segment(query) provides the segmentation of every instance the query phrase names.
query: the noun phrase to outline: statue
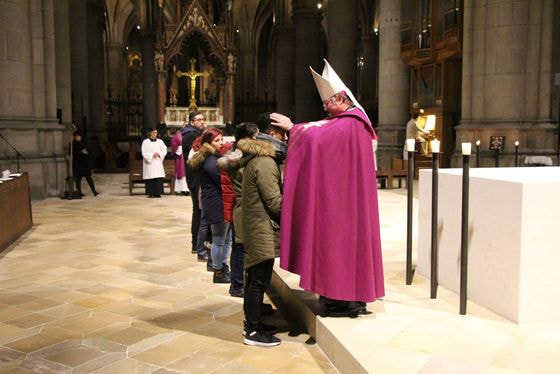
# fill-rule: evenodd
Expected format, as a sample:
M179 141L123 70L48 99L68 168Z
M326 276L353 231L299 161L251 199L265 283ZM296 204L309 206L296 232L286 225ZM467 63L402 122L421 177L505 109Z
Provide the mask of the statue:
M170 106L176 107L177 103L178 81L178 79L176 73L176 65L173 65L173 71L172 80L169 92L170 98Z
M164 55L160 51L156 51L155 54L155 65L156 71L163 71L164 69Z
M234 55L230 52L227 57L228 72L234 72L236 67L236 59Z

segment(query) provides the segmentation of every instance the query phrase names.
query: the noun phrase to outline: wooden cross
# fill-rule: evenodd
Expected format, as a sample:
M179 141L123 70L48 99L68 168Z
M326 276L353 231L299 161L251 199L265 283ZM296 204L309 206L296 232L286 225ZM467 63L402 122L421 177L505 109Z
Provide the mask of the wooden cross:
M190 80L191 95L189 105L189 110L192 111L197 109L195 94L196 86L196 77L207 77L209 74L206 72L197 72L195 67L196 59L192 58L189 60L190 64L190 70L185 72L178 70L176 74L179 78L185 76L189 78Z

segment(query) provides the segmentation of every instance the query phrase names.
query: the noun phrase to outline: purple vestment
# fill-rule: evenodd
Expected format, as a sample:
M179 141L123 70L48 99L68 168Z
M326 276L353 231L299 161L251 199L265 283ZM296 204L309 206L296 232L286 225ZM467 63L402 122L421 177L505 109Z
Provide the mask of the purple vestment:
M181 131L176 131L171 141L171 148L172 152L175 157L175 165L176 179L180 179L186 176L185 171L185 166L184 157L182 152L180 156L176 154L177 150L182 146L182 136Z
M285 173L281 221L280 264L282 268L301 276L300 284L302 288L330 298L340 300L370 302L385 295L383 272L376 179L372 141L376 136L367 117L357 107L326 120L297 125L291 129Z

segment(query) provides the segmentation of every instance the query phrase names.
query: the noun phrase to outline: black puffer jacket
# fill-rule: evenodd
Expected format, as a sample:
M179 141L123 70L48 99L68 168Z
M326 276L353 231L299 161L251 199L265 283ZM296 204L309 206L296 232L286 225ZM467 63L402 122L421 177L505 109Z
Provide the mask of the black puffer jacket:
M188 162L189 167L197 174L198 180L202 193L201 201L203 214L209 224L217 224L224 221L223 201L221 187L221 178L220 171L217 165L217 160L220 154L215 151L213 147L208 144L203 144L199 150Z

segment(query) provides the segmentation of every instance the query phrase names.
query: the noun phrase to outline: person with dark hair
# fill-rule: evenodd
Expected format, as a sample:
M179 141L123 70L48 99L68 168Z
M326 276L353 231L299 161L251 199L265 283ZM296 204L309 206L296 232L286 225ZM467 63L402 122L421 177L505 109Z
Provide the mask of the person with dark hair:
M82 197L85 196L82 192L81 187L81 181L83 177L85 177L92 192L96 197L99 193L96 191L92 176L91 165L91 161L88 150L84 141L82 141L82 133L77 129L73 134L72 150L73 162L73 174L75 178L76 188L78 192Z
M211 250L212 268L214 272L213 283L230 283L229 267L227 263L229 255L228 251L231 243L231 229L230 224L224 219L224 211L220 171L217 166L217 161L223 142L223 134L219 129L210 128L203 133L200 137L195 140L192 148L199 149L188 162L189 167L199 171L199 178L201 197L203 219L210 225L212 233L212 246Z
M233 240L232 249L230 258L231 274L231 283L229 291L230 295L234 297L244 297L244 284L243 280L244 266L244 249L242 235L241 208L241 201L242 197L241 193L242 181L242 177L244 165L240 160L243 154L240 150L235 149L230 151L218 160L218 167L228 174L235 196L233 209L231 215L233 226L232 232ZM235 132L235 137L236 143L243 139L255 139L259 131L257 125L253 123L245 122L238 125ZM226 217L231 216L224 204L225 213ZM222 184L222 192L225 190L224 184Z
M167 153L167 148L164 142L157 137L158 133L156 128L151 128L148 133L149 137L143 141L141 149L143 160L143 179L145 180L146 192L149 198L160 198L163 193L163 179L165 176L163 161Z
M185 169L188 188L190 192L193 206L191 224L191 253L197 253L198 261L206 262L208 258L205 253L204 243L198 243L198 236L201 224L201 210L199 204L199 185L197 175L191 170L187 164ZM194 111L189 114L189 122L185 124L181 131L182 137L182 152L185 162L187 162L195 139L202 135L205 128L204 118L203 114L197 111ZM209 230L206 224L202 226L204 234Z
M250 138L240 140L235 146L244 153L240 163L244 165L242 180L241 203L241 213L242 237L245 249L244 267L246 274L246 280L244 294L244 313L245 317L244 334L244 344L256 346L269 347L278 345L282 342L273 335L277 329L262 323L262 309L264 293L270 284L274 260L278 256L279 246L279 228L282 199L281 184L281 174L278 162L275 158L277 153L274 147L270 142Z

